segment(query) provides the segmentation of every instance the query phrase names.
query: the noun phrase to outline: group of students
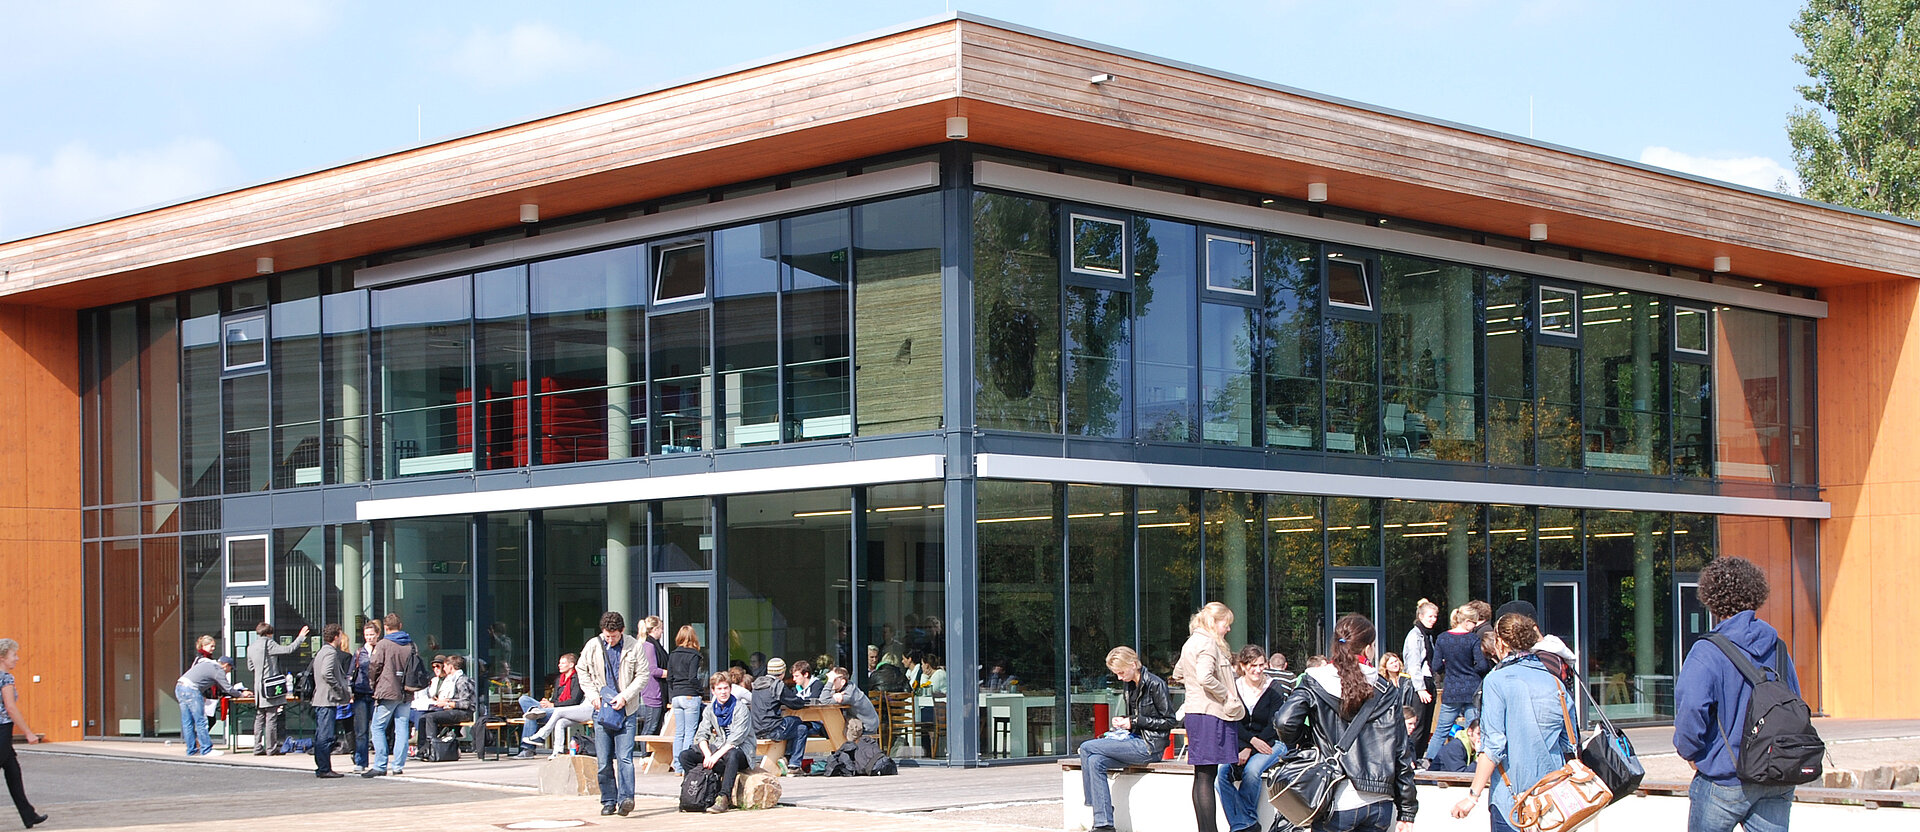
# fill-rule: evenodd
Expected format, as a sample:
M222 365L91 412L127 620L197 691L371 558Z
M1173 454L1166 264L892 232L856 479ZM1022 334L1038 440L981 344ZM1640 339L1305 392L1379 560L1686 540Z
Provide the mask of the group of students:
M1232 653L1225 639L1233 625L1233 611L1214 601L1194 614L1172 678L1187 694L1178 712L1172 709L1168 682L1144 668L1133 648L1115 647L1105 662L1124 687L1125 716L1114 717L1107 735L1080 744L1084 795L1095 817L1092 832L1114 832L1114 813L1107 776L1113 770L1160 759L1175 726L1186 729L1188 762L1194 769L1192 800L1199 832L1216 832L1216 796L1234 832L1257 830L1261 775L1293 749L1309 745L1330 751L1351 724L1359 727L1341 761L1346 776L1313 829L1363 832L1410 831L1418 808L1414 783L1416 767L1469 769L1475 774L1465 797L1450 808L1453 818L1466 818L1489 793L1490 830L1511 830L1515 799L1578 755L1579 736L1569 736L1563 710L1581 683L1576 657L1560 639L1542 633L1530 604L1512 601L1496 613L1482 601L1454 610L1447 632L1435 632L1439 607L1423 599L1404 645L1407 660L1390 653L1375 658L1375 627L1363 615L1344 615L1335 624L1324 664L1313 660L1291 689L1268 682L1263 652L1253 645ZM1774 628L1754 615L1769 595L1764 573L1743 558L1722 556L1701 569L1697 596L1718 622L1712 633L1735 652L1702 642L1688 654L1676 682L1675 750L1697 771L1689 790L1689 832L1785 832L1794 788L1742 781L1729 735L1739 736L1753 687L1732 658L1737 653L1799 692L1792 660ZM1420 706L1438 704L1430 731L1421 723Z
M821 679L808 660L768 659L758 676L740 662L722 672L708 673L697 631L689 625L678 628L671 651L658 641L664 627L658 616L643 619L641 639L627 638L623 615L608 610L599 621L599 633L576 653L562 657L548 698L523 697L521 703L526 722L519 757L531 758L549 737L565 738L568 725L585 724L592 728L602 815L628 815L634 806L634 749L640 737L658 734L669 706L674 719L672 771L682 774L699 767L719 772L721 791L707 812L728 812L738 774L750 767L758 739L779 739L787 742L787 757L778 763L784 775L803 776L806 737L824 735L824 725L802 721L785 710L823 702L847 706L849 746L861 742L860 727L877 725L878 713L844 667L836 667Z

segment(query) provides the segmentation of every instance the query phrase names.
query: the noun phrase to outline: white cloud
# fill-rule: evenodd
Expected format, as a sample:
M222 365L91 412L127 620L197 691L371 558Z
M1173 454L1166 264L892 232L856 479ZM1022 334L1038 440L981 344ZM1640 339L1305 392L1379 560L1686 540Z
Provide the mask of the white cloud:
M153 69L174 69L184 65L231 65L273 56L277 51L330 29L338 19L337 10L326 0L203 0L192 4L155 0L67 0L49 3L26 3L8 7L9 38L7 62L0 63L0 75L25 75L30 71L70 65L97 66L103 62L149 62Z
M43 160L23 154L0 154L0 240L9 240L187 199L233 184L239 167L227 148L205 139L180 139L163 146L104 154L80 143L67 144Z
M1793 170L1771 158L1760 156L1698 156L1664 147L1652 146L1642 150L1638 162L1773 192L1783 180L1788 184L1788 192L1797 194L1799 189L1797 177Z
M613 52L603 45L538 23L520 23L505 31L477 29L450 47L441 62L448 71L487 87L507 87L587 71L610 63Z

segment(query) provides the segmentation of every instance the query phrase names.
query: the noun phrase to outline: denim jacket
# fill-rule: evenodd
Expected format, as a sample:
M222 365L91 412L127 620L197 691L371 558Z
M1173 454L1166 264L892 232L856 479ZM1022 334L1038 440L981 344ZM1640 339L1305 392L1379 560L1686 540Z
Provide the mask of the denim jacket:
M1481 752L1497 763L1511 782L1511 789L1497 772L1492 784L1492 807L1504 818L1509 817L1516 791L1523 793L1543 777L1561 768L1574 748L1566 734L1562 705L1565 689L1534 653L1528 652L1505 660L1485 678L1481 716Z

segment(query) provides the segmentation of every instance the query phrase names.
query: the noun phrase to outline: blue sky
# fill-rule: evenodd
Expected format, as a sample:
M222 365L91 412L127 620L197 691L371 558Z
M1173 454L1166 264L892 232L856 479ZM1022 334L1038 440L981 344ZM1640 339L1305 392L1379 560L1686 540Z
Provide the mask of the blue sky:
M1800 4L1783 0L1611 0L1351 0L1024 2L651 2L435 0L0 0L9 33L0 86L0 241L322 168L615 98L667 83L957 10L1329 95L1765 188L1791 173L1784 123L1806 76L1792 58L1800 46L1788 27Z

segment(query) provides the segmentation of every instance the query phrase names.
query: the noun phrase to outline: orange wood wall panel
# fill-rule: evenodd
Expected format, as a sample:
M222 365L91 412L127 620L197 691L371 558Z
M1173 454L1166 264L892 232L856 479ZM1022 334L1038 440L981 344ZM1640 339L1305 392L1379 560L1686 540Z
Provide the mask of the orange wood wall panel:
M1910 663L1896 659L1920 648L1920 604L1913 603L1913 589L1920 584L1920 558L1915 557L1914 542L1920 534L1920 444L1915 441L1920 409L1920 282L1904 281L1837 288L1826 292L1830 317L1819 326L1821 477L1835 516L1822 524L1822 631L1826 710L1837 717L1910 718L1920 711L1920 686L1913 685Z
M72 312L20 306L0 306L0 423L0 574L6 575L7 601L0 605L0 636L14 638L22 644L23 662L16 671L24 707L33 728L59 740L79 739L83 729L71 725L83 715L83 645L80 505L81 501L77 315Z

